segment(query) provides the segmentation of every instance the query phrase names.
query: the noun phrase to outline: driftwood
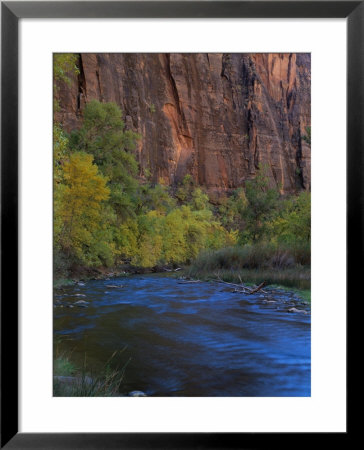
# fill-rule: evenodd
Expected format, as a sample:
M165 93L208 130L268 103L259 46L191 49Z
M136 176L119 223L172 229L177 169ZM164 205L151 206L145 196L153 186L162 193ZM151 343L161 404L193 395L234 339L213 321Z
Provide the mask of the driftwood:
M241 281L241 284L231 283L223 281L219 276L218 279L212 280L213 281L232 286L236 287L234 288L244 289L236 292L246 293L250 295L260 291L264 293L268 293L262 289L267 284L266 281L263 282L258 286L252 289L249 288L243 285L242 281L240 276L238 276L240 281Z
M194 283L199 283L202 281L198 280L182 280L178 282L179 284Z
M259 291L266 285L266 281L263 281L260 285L255 288L256 289L251 290L249 294L253 294Z
M269 293L261 288L266 285L266 284L265 280L264 282L259 285L259 286L254 289L256 289L254 292L254 290L250 293L258 292L256 291L261 290L262 293ZM241 284L243 284L242 280L240 276L241 275L238 275L239 281L240 279Z
M219 278L217 279L211 281L213 281L224 284L235 287L236 288L243 289L243 291L236 291L239 292L246 293L250 293L250 289L243 285L239 284L226 282Z
M240 284L232 283L224 281L220 279L212 279L212 281L224 284L231 286L237 287L239 288L250 289Z
M264 293L268 293L262 289L267 284L265 280L260 284L254 288L252 289L249 288L244 285L240 276L238 276L241 283L241 284L227 282L222 280L219 276L218 274L214 274L219 278L215 279L212 279L211 281L223 284L234 287L235 288L235 292L242 293L250 295L260 291ZM194 283L198 283L202 281L200 280L183 280L183 279L177 282L180 284Z

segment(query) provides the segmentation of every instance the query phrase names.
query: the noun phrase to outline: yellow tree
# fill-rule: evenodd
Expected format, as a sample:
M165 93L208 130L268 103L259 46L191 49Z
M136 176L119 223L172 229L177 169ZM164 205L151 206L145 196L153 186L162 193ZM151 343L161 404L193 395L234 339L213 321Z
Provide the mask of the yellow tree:
M64 164L63 172L64 185L62 190L61 201L58 209L58 213L62 220L62 228L59 239L62 250L69 256L75 256L83 262L90 263L90 258L94 259L90 252L95 243L95 238L100 239L100 231L102 227L102 202L108 199L110 191L106 185L107 179L98 173L98 168L93 163L93 157L87 153L78 152L71 155L69 161Z

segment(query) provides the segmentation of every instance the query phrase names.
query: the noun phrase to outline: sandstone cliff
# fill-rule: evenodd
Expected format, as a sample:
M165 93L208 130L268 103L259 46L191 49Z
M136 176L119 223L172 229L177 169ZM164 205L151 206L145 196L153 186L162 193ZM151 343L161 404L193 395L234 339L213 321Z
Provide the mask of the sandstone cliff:
M291 192L302 189L310 189L310 149L302 138L310 124L310 91L311 71L309 54L79 54L80 75L73 78L71 85L62 85L57 93L61 108L56 117L68 131L79 125L85 103L93 99L116 102L122 109L126 126L141 134L142 138L138 144L137 152L142 174L144 169L148 168L156 181L161 179L170 184L177 182L189 172L198 183L207 187L210 192L222 192L241 186L246 180L254 177L259 163L268 164L271 182L281 186L283 192Z

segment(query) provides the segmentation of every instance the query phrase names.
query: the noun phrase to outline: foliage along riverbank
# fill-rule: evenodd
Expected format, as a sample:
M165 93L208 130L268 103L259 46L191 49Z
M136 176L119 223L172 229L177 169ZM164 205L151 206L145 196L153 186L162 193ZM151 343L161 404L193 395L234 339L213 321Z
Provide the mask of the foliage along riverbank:
M125 267L127 271L155 271L159 268L185 266L187 276L208 279L218 272L220 277L237 281L238 275L251 282L266 281L270 283L307 288L309 284L310 250L310 192L302 192L289 196L282 196L278 187L269 185L265 166L259 166L255 178L244 182L241 188L229 193L217 196L207 192L188 175L171 187L164 185L162 180L155 181L149 169L138 164L135 150L139 135L125 128L120 109L113 103L103 103L93 100L84 107L82 127L66 134L61 123L54 123L54 280L105 276L113 268ZM72 54L57 54L54 60L54 88L58 90L60 83L68 83L67 72L78 71L77 60ZM310 129L303 138L307 142L310 138Z
M82 280L97 279L106 279L137 274L160 273L170 274L179 278L183 278L208 281L218 278L224 281L236 283L242 282L250 284L259 284L263 282L272 285L301 290L310 291L311 274L307 251L297 247L293 250L285 245L258 244L241 247L237 246L213 251L204 251L188 266L167 265L148 268L129 265L125 265L114 268L85 268L79 267L78 273L73 273L73 278L60 278L53 280L55 288Z
M120 272L120 268L107 271L83 272L83 276L70 279L55 279L53 285L56 290L62 291L63 287L68 286L89 280L110 280L111 278L126 277L143 274L159 274L173 277L181 280L202 281L210 282L219 279L226 282L238 283L243 283L248 286L258 285L264 282L271 287L294 292L302 299L311 302L310 279L310 267L294 267L283 270L265 269L254 269L248 268L237 270L236 268L230 269L210 271L202 270L196 270L196 266L192 265L191 266L182 268L164 267L155 267L151 269L132 267L124 267Z
M265 282L270 285L281 285L305 290L309 290L311 277L309 259L310 255L306 247L290 247L284 244L278 245L270 243L264 244L249 245L224 248L214 252L202 252L187 270L186 272L188 276L206 280L220 277L223 281L238 283L242 281L252 283L259 284Z

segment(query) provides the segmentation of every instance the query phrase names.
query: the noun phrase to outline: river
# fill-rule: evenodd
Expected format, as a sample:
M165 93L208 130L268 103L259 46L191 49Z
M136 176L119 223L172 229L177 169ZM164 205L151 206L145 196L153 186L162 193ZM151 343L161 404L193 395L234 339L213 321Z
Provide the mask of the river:
M212 282L184 283L174 277L153 274L149 275L134 275L104 280L93 280L65 287L55 292L54 313L54 332L57 351L69 354L72 361L81 367L86 358L88 367L95 371L100 370L115 350L125 349L114 363L122 366L128 361L120 393L125 395L134 390L142 391L150 396L310 396L311 361L310 324L310 306L304 303L293 293L266 289L267 293L245 294L232 292L231 287ZM299 312L288 312L295 307Z

